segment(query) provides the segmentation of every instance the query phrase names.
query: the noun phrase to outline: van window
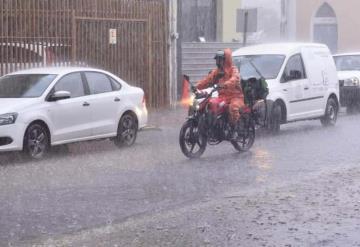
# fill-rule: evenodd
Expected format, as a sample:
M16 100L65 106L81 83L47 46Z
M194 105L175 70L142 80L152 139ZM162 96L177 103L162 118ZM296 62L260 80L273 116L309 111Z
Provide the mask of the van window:
M282 77L281 82L289 82L289 81L305 79L306 77L305 69L304 68L304 64L302 58L300 54L296 54L289 59L286 66Z
M239 69L242 79L248 79L252 77L259 78L262 76L266 79L273 79L277 78L280 72L282 66L285 59L285 55L247 55L243 56L234 57L234 63Z

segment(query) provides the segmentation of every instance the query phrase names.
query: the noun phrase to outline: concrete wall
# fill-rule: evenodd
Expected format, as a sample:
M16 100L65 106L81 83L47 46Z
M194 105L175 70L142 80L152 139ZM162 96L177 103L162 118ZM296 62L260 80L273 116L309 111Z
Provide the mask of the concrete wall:
M258 26L258 31L252 34L248 34L248 40L257 43L261 43L276 42L281 40L281 0L242 0L242 8L257 8L258 16L257 24Z
M312 24L313 18L321 5L325 2L331 5L335 12L337 16L338 28L338 51L342 52L355 50L360 51L360 33L357 28L360 27L360 18L359 14L360 6L360 0L326 0L296 0L296 26L297 40L302 41L312 41Z
M241 0L218 0L217 3L217 11L218 15L217 20L217 40L221 42L231 42L234 40L232 39L241 40L242 38L242 34L236 32L237 10L241 8Z

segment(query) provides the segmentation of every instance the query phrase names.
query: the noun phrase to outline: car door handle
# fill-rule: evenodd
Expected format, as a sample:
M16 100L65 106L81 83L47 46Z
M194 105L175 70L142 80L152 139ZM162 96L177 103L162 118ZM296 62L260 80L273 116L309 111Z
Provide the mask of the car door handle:
M91 105L87 102L84 102L83 105L85 107L89 106Z
M117 97L113 100L116 102L120 102L121 100L121 99Z
M309 87L305 87L304 90L309 90Z
M283 89L283 91L287 92L289 90L287 89Z

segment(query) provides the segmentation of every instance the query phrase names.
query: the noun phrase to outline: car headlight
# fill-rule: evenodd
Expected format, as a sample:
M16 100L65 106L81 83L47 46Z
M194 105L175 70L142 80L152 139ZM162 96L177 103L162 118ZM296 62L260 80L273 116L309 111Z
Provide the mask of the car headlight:
M344 80L344 86L360 86L360 82L359 78L355 77L351 78Z
M17 118L18 114L16 113L6 113L8 114L4 114L0 115L0 126L3 125L5 125L14 124Z

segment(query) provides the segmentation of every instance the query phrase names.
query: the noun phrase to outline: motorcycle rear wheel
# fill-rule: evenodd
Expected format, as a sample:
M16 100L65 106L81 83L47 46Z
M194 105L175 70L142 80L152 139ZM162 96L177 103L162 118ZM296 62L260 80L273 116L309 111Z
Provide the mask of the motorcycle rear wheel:
M253 145L255 141L255 125L253 121L249 121L245 129L240 131L244 132L239 135L239 139L236 141L231 141L232 144L237 151L241 152L245 152L249 150Z
M206 148L207 144L207 139L204 135L200 134L197 124L193 121L188 120L190 121L185 122L182 127L180 131L179 141L181 149L181 150L185 156L191 159L198 158L203 154Z

